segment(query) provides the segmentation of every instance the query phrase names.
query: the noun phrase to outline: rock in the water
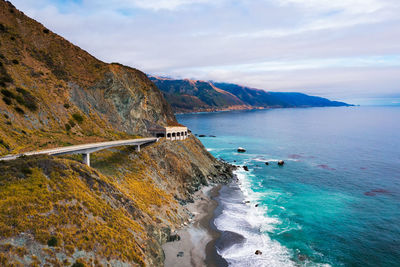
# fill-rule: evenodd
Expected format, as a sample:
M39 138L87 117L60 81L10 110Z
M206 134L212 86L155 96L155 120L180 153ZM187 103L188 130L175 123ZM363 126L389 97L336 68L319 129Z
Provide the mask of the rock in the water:
M249 171L248 167L247 166L243 166L243 168L245 171Z
M298 254L297 258L298 256L298 260L303 261L307 260L308 257L306 255L302 254Z
M260 250L256 250L255 254L258 255L262 255L262 252Z
M171 242L178 241L182 238L177 234L173 234L169 236L167 242Z
M217 136L213 135L209 135L209 137L214 137L215 138Z
M284 161L283 160L279 160L278 163L279 166L283 166L284 165Z
M255 207L258 207L259 205L260 204L256 204Z
M247 151L243 148L241 147L240 147L236 150L239 152L243 152L242 153Z
M199 134L201 135L198 135L198 137L205 137L207 136L203 134Z
M269 162L265 162L265 165L269 165Z

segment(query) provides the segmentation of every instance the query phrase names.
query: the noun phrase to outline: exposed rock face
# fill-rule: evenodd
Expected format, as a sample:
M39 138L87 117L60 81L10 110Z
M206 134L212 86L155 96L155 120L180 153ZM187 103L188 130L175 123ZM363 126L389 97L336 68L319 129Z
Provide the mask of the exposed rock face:
M69 83L71 90L71 101L86 113L95 112L100 116L104 118L111 124L114 129L132 134L147 135L147 128L150 124L155 123L163 126L167 126L167 121L171 120L175 121L172 111L160 92L150 80L148 80L146 75L135 69L116 64L109 65L109 72L104 73L104 78L86 90L73 83Z
M110 140L132 137L132 135L147 135L146 129L148 125L155 124L166 126L168 121L175 122L176 120L171 109L156 86L141 71L118 64L107 64L98 60L83 50L50 31L37 22L27 17L7 2L0 0L0 143L0 155L32 150L38 147L47 148L71 144Z

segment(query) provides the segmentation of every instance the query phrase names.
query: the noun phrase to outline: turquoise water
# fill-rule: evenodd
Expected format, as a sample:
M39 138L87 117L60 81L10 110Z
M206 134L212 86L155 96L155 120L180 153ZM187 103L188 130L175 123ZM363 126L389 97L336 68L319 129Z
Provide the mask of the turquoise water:
M223 210L215 222L219 230L237 232L248 240L219 253L233 266L289 266L295 264L305 266L327 265L336 266L400 266L400 107L345 107L338 108L283 109L178 115L178 122L187 125L195 134L215 135L216 137L199 138L213 155L234 164L248 166L249 172L240 169L237 173L243 201L234 196L235 184L221 193ZM263 254L255 258L254 251L262 247ZM236 153L238 146L246 148L246 153ZM286 161L283 167L276 165L279 159ZM265 165L266 160L271 164Z

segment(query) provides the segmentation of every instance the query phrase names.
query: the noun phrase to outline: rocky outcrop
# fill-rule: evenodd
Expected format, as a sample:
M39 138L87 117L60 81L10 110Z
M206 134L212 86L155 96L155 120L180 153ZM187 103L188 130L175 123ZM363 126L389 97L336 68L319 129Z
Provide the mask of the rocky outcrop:
M170 107L162 96L161 92L155 86L147 77L145 74L135 69L117 64L110 64L109 71L104 74L104 78L93 85L86 90L78 85L73 83L68 83L71 90L70 97L71 101L87 114L94 112L98 115L106 120L114 129L128 133L133 134L147 135L147 129L151 124L155 123L162 126L167 126L167 121L175 121L175 118Z
M0 0L0 145L0 155L29 151L39 147L43 149L65 145L127 138L136 135L147 135L147 126L155 124L166 126L168 122L176 122L173 112L157 87L141 71L119 64L107 64L97 59L78 47L52 32L39 23L29 18L6 1Z

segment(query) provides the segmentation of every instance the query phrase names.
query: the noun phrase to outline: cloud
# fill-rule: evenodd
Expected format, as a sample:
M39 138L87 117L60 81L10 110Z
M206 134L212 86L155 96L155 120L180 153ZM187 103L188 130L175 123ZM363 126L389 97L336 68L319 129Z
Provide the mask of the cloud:
M70 1L62 0L13 0L14 4L28 15L38 20L54 31L106 62L118 62L138 68L148 73L232 82L280 91L289 90L303 90L312 94L336 97L359 96L396 93L400 91L399 63L400 47L400 2L396 0L261 0L254 1L242 0L114 0L107 1L83 0Z
M205 0L143 0L125 1L121 0L123 1L118 1L126 5L128 5L132 4L136 7L138 7L144 9L149 9L158 11L159 10L175 10L175 9L190 5L197 4L202 4L211 2L213 1Z

